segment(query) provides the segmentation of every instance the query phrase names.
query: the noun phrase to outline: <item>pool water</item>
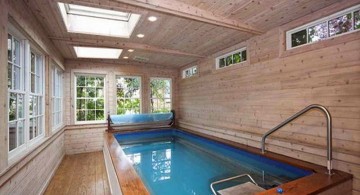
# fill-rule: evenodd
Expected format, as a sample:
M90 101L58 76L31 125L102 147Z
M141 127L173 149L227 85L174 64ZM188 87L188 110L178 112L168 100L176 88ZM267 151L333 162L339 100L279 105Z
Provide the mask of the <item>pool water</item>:
M163 130L144 132L117 134L115 136L129 159L152 195L211 195L210 183L218 180L245 173L250 174L253 179L265 190L310 174L313 172L295 167L234 148L230 146L174 129ZM240 179L216 185L217 190L250 181L248 178L240 178Z

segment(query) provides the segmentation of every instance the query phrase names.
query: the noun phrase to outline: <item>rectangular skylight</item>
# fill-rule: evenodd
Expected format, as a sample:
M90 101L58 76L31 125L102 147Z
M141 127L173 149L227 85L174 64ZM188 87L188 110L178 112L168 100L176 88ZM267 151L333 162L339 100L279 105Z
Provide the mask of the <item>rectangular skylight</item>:
M131 14L129 13L117 11L104 9L91 7L84 6L71 4L65 4L67 14L72 14L76 15L89 16L107 19L119 20L124 21L129 21Z
M118 59L122 51L122 49L105 48L87 47L78 46L74 46L74 49L76 54L78 58L90 58L109 59Z
M71 4L67 4L58 2L58 6L67 30L69 32L73 33L77 33L99 35L117 37L126 38L130 38L133 31L140 18L139 14L130 13L98 8L79 5Z

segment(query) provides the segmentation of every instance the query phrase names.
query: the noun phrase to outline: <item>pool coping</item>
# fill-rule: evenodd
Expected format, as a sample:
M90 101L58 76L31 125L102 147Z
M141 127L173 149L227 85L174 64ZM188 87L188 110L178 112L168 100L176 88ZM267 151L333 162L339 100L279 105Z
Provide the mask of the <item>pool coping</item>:
M308 170L311 170L315 173L289 182L279 186L288 194L316 194L327 191L333 187L348 181L352 179L352 175L338 170L334 170L334 174L330 176L326 174L327 170L326 167L296 159L268 151L264 154L257 148L252 147L232 141L201 133L182 128L164 128L167 129L175 129L212 140L221 143L249 152L256 154L297 167ZM107 132L105 136L106 142L109 149L110 155L114 166L121 190L124 195L131 195L133 194L146 195L150 194L146 187L128 159L113 134L115 133L140 132L145 130L136 130L137 131ZM263 195L268 194L278 194L276 187L257 194ZM160 129L154 129L152 130L146 130L147 131L156 131Z

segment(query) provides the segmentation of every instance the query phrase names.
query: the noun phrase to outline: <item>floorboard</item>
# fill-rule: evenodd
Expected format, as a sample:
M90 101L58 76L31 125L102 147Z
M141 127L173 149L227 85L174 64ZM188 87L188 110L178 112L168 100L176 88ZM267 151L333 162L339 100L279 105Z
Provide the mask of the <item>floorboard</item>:
M103 154L102 152L94 152L92 153L79 154L73 155L69 155L65 156L54 176L51 181L46 191L45 190L45 195L52 195L73 194L71 195L81 194L110 195L110 193L105 166Z

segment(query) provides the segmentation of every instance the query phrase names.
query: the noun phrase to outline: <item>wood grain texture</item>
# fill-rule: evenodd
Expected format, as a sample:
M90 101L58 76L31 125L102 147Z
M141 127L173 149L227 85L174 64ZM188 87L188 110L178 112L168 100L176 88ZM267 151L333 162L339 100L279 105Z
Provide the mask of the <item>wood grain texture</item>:
M134 53L123 52L122 56L118 61L123 62L130 61L134 61L132 55L138 55L150 58L149 63L180 67L197 61L199 59L178 55L170 55L166 52L159 53L158 51L178 51L181 53L190 53L199 56L208 56L214 53L242 42L254 36L254 35L236 30L232 28L228 28L229 26L236 26L248 28L250 26L254 29L259 29L264 32L316 11L330 5L338 3L346 3L346 0L317 0L316 2L309 0L290 1L286 0L223 0L219 1L181 0L163 0L143 1L113 0L64 0L60 2L64 2L115 10L141 14L141 18L133 33L129 39L90 35L74 33L67 33L57 6L58 0L53 1L47 0L24 1L36 16L49 36L58 39L53 41L65 59L75 59L73 45L79 43L60 40L76 40L80 38L87 40L93 40L91 44L95 44L100 47L109 47L110 43L121 43L126 46L132 46L147 45L154 48L162 48L162 50L153 50L138 47ZM150 22L146 19L150 16L158 16L158 21L154 22ZM144 38L140 39L135 36L139 33L145 34ZM126 60L122 58L124 55L131 57ZM115 45L118 47L124 47L120 45Z
M283 36L279 36L279 31L289 30L290 26L303 25L303 18L278 28L274 28L263 35L251 39L238 45L238 49L247 45L249 61L219 70L215 70L215 57L227 52L232 49L227 49L199 62L199 76L189 79L180 80L178 98L179 119L178 123L181 127L216 136L259 148L261 135L298 111L310 104L317 103L326 106L330 111L333 117L333 140L334 168L353 174L353 193L360 193L360 165L360 98L360 38L357 32L305 46L293 53L281 54L283 40ZM273 134L267 141L266 145L268 150L321 165L326 165L326 123L325 118L319 111L311 111ZM315 20L323 14L343 9L357 1L349 1L342 5L332 6L310 15L306 16L306 20Z
M64 136L63 131L60 131L50 139L46 142L45 142L31 153L14 166L9 169L4 173L0 177L0 194L40 194L46 186L47 182L50 178L60 162L64 155Z
M4 170L7 165L8 154L7 150L8 146L7 131L4 130L8 128L8 102L7 97L8 91L7 82L8 74L7 61L8 57L7 56L7 52L1 50L0 55L0 74L2 79L0 83L0 122L0 130L1 128L0 135L0 170ZM7 0L0 0L0 48L7 48L8 26L7 27L8 5Z
M108 126L104 125L75 125L73 126L67 126L65 133L65 148L66 154L73 154L93 152L98 151L102 151L103 147L104 133Z
M49 195L74 194L73 195L79 194L110 195L109 187L102 152L94 152L92 153L81 154L71 155L66 155L61 163L44 194Z
M118 179L122 194L127 195L148 195L150 194L141 179L136 172L131 163L121 148L120 145L113 135L112 133L105 133L105 143L110 153L111 159Z

